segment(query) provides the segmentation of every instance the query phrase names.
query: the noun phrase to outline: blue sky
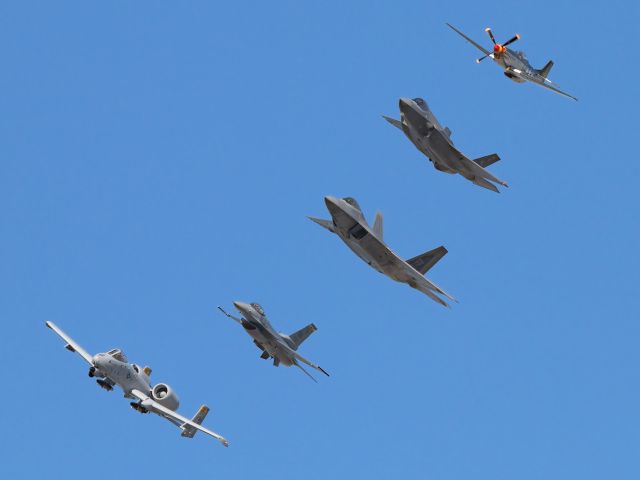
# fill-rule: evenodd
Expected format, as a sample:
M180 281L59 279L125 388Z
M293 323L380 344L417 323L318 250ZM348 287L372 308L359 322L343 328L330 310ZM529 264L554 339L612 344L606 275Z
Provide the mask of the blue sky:
M4 327L1 475L13 478L208 478L329 478L538 479L542 478L637 479L639 474L639 241L637 132L638 68L629 52L637 49L638 6L630 2L358 2L148 2L5 2L0 8L1 96L0 159L0 312ZM385 215L385 239L406 259L444 243L450 252L428 275L460 300L450 311L369 269L338 240L304 217L327 217L323 195L356 196L369 219L380 209ZM187 441L166 421L136 414L118 392L106 393L87 377L85 367L43 323L53 319L92 353L120 346L135 363L153 366L153 380L168 382L181 397L181 412L191 416L202 402L212 408L206 424L232 441L228 450L202 435ZM460 149L472 158L496 152L503 158L490 169L512 186L498 195L436 171L381 114L396 116L399 96L423 96ZM319 328L301 350L333 375L315 384L295 370L271 367L240 328L215 310L236 300L261 302L275 327L289 333L313 321ZM502 42L516 33L534 67L555 60L550 78L581 100L576 103L535 86L510 83L492 63L474 64L479 53L444 25L448 21L488 46L483 29L489 25Z

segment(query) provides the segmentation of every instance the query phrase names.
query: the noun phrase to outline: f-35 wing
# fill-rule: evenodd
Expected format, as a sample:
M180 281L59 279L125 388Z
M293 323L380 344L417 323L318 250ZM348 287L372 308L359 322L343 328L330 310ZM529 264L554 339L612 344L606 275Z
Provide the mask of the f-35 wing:
M466 40L477 48L481 51L487 56L491 55L491 52L487 50L474 41L468 37L463 33L448 23L445 24L461 36Z
M134 388L131 392L132 395L140 400L142 406L148 410L153 411L169 420L173 423L179 425L182 430L191 433L191 430L195 429L213 437L226 447L228 447L229 443L225 438L185 417L153 400L142 392Z
M511 74L517 77L530 82L551 90L559 94L577 101L579 100L577 98L565 92L554 86L552 82L547 79L542 80L538 77L530 74L521 70L513 68L509 68L507 71Z
M46 326L51 329L64 340L67 344L65 348L73 352L77 353L88 363L93 367L93 356L86 351L54 323L50 321L46 321Z

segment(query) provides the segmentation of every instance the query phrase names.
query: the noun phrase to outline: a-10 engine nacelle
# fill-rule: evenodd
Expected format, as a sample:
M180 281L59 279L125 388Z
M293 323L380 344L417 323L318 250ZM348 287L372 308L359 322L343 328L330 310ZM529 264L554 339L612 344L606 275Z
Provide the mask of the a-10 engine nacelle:
M171 410L176 411L179 406L179 398L171 388L166 384L161 383L154 386L151 393L152 398L159 403L165 407Z

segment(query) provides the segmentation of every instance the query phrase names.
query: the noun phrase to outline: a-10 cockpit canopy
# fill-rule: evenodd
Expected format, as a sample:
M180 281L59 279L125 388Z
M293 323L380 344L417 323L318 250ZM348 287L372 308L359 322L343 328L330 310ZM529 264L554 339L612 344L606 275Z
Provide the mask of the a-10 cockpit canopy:
M115 359L122 362L127 363L128 361L126 355L119 349L113 349L106 353L111 356Z
M251 305L259 314L264 316L265 314L263 309L260 304L256 303L251 303Z

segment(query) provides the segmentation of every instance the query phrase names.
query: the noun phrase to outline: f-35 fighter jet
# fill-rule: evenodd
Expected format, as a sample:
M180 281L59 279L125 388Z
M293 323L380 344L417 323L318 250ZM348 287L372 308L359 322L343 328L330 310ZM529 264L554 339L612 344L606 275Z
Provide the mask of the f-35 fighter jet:
M302 343L317 329L313 323L289 335L276 332L268 320L262 307L256 303L246 303L235 301L234 305L243 318L238 318L226 312L222 307L218 307L223 314L239 323L253 339L254 343L262 352L261 359L273 358L273 365L277 367L281 364L288 367L293 365L297 367L313 380L317 380L298 363L304 363L328 376L330 375L323 369L300 355L297 350Z
M554 64L551 60L542 69L535 69L529 63L523 51L513 51L506 47L521 38L518 34L502 44L497 43L489 26L485 30L488 34L493 44L492 51L487 50L471 39L463 33L451 25L447 23L449 27L485 54L475 61L479 63L483 60L488 57L494 60L503 70L505 76L518 83L531 82L551 90L559 94L577 101L577 98L561 90L552 83L547 77Z
M342 199L326 196L325 203L332 217L332 221L309 217L308 218L341 238L353 252L373 268L394 280L404 283L422 292L441 305L449 307L448 303L435 294L442 295L451 300L456 301L453 297L429 280L423 275L434 266L447 252L446 248L442 246L405 261L392 251L383 241L383 218L381 213L377 212L373 228L369 226L358 203L354 198L348 197Z
M123 352L118 349L113 349L105 353L91 355L72 339L53 322L47 321L46 326L52 330L66 342L66 349L79 354L89 365L88 377L96 377L98 386L110 392L116 384L123 390L125 398L133 399L131 406L134 410L144 414L152 412L167 420L181 429L183 437L191 438L199 431L211 436L221 442L225 447L229 445L227 439L200 425L210 410L206 405L202 405L196 414L192 419L188 419L177 413L179 405L179 400L176 394L167 384L161 383L152 386L150 382L151 369L147 367L141 368L137 365L129 363Z
M401 121L385 116L383 118L402 131L416 147L420 151L427 156L437 170L452 174L459 174L477 185L499 193L497 187L489 182L495 182L508 188L507 184L490 173L485 168L501 159L497 154L493 154L472 160L468 158L455 148L451 139L451 132L449 128L443 128L429 108L426 102L420 98L410 99L401 97L399 105Z

